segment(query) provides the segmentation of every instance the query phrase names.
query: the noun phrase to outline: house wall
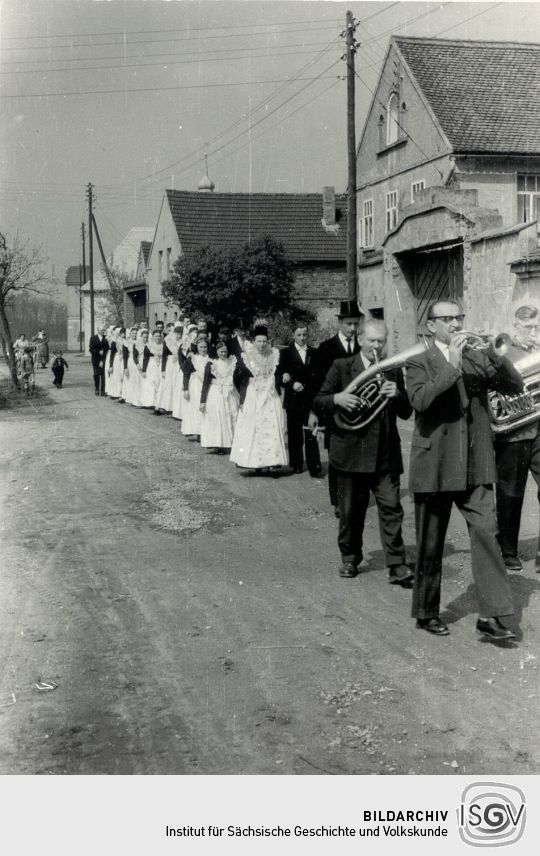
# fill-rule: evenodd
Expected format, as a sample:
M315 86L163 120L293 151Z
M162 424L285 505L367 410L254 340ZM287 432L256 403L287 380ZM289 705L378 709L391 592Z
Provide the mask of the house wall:
M325 314L324 310L339 308L339 302L348 298L347 286L346 264L332 265L309 265L296 266L294 290L295 300L302 306L314 312L317 316L321 313Z
M527 287L511 270L510 263L525 256L537 245L536 224L518 232L470 243L469 298L466 308L467 315L466 327L476 332L496 334L502 332L511 332L514 310L521 304L529 302L540 304L540 280L531 287Z
M171 268L182 253L182 249L166 196L162 205L155 232L152 249L148 262L146 277L148 285L148 315L150 326L157 320L165 320L165 314L172 316L167 320L175 320L173 316L177 308L172 310L166 307L161 290L161 282L166 279L165 261L167 248L171 247ZM162 279L159 278L159 251L163 252L163 262Z
M518 220L517 187L517 174L540 174L540 158L510 158L502 156L498 158L485 158L469 156L456 159L458 184L461 189L475 189L478 193L478 203L480 207L497 209L503 219L503 226L509 227L515 224Z
M398 194L398 212L412 201L411 190L412 184L423 179L426 187L442 184L449 173L451 164L449 153L450 148L426 106L405 66L401 62L395 47L391 46L365 125L357 156L358 186L358 213L359 225L362 218L363 200L373 199L374 237L374 246L379 248L386 233L386 193L396 190ZM389 147L380 145L379 119L384 118L384 141L386 137L386 105L391 93L397 88L399 92L399 104L406 103L406 111L400 114L399 122L412 138L400 131L398 143Z

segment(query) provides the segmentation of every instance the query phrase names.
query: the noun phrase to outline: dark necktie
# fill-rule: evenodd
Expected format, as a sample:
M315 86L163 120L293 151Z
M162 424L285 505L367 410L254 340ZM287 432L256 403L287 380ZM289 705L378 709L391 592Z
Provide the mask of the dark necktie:
M347 349L348 355L352 355L352 344L350 338L347 342Z

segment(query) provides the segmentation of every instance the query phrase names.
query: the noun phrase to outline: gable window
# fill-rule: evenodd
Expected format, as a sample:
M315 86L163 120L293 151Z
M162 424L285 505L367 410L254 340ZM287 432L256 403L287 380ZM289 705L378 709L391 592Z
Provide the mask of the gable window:
M399 123L399 111L398 96L395 92L390 95L387 105L386 141L386 145L390 145L398 141Z
M540 219L540 175L517 175L518 221L523 222Z
M166 254L166 255L165 278L168 280L170 276L171 268L171 255L172 249L167 247Z
M163 252L161 249L158 253L158 280L161 282L163 279Z
M366 248L373 247L373 200L364 200L362 204L362 216L360 224L360 237L361 247Z
M398 211L398 195L397 191L392 191L386 194L386 230L387 232L393 229L397 225Z
M421 191L425 189L425 180L422 179L416 182L412 183L411 188L411 201L414 202L416 195Z

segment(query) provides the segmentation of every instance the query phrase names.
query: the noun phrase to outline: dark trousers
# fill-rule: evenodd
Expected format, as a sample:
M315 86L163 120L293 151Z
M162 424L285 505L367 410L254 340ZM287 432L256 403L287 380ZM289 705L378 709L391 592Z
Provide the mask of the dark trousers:
M388 472L368 474L343 472L335 470L338 483L339 526L338 543L343 563L348 562L357 565L363 560L363 534L365 518L369 503L370 493L374 496L378 509L380 536L387 566L405 564L405 550L402 537L402 529L403 511L400 500L400 489L399 478L392 478Z
M540 504L540 435L533 439L506 443L496 442L495 447L498 481L496 487L496 499L499 534L499 542L503 555L515 557L518 551L518 540L524 496L529 470L533 476L538 488L538 499Z
M104 367L94 367L93 370L94 383L96 392L98 392L102 395L106 394L105 393L105 372Z
M480 485L461 492L415 493L415 514L417 545L417 561L413 592L412 616L423 619L439 617L443 549L452 507L454 502L467 523L471 546L472 573L476 586L480 616L486 617L502 616L514 613L509 581L497 539L497 526L492 485Z
M59 387L63 384L64 371L64 367L57 367L53 368L54 384Z
M317 440L310 431L304 431L304 427L308 421L310 410L291 409L286 409L288 443L289 459L290 466L294 469L302 470L304 461L304 446L307 467L311 475L319 473L321 469L320 454Z

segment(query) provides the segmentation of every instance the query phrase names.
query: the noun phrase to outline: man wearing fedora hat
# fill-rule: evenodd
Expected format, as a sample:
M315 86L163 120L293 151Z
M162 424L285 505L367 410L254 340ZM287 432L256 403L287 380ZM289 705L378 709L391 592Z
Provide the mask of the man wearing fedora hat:
M339 326L336 335L320 343L315 356L315 375L316 379L315 392L321 388L328 372L335 360L357 354L360 349L357 337L359 323L364 314L358 305L356 300L342 300L340 304L340 311L337 315ZM336 471L329 461L328 470L328 482L330 501L337 517L339 517L338 502L338 479ZM324 423L325 431L324 444L326 449L330 449L330 437L332 432L333 418L327 418ZM317 418L313 413L310 418L310 425L315 426L317 422Z

